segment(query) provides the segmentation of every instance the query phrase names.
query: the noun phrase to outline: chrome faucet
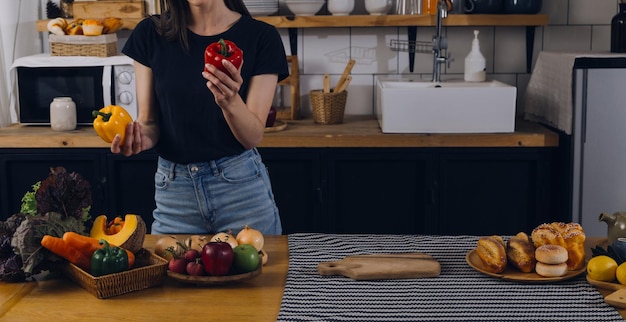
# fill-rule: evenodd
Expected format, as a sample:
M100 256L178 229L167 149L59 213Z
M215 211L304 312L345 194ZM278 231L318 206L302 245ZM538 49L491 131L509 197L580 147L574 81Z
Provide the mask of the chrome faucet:
M448 46L447 41L447 37L442 35L442 19L447 18L448 12L448 6L446 0L439 0L437 6L437 10L436 33L433 37L433 53L434 57L433 62L433 71L432 82L440 82L441 78L441 64L449 64L453 60L450 55L444 56L442 52L443 50L447 50Z

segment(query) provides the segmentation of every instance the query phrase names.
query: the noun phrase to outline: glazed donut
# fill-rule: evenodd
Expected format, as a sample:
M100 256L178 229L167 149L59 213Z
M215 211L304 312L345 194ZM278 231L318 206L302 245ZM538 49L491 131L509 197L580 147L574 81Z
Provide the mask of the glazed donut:
M537 261L546 264L557 264L566 263L568 259L568 254L567 250L563 247L558 245L552 245L548 244L538 247L535 251L535 257Z
M558 264L546 264L538 261L535 267L536 274L546 277L558 277L562 276L566 274L568 270L567 264L565 262Z

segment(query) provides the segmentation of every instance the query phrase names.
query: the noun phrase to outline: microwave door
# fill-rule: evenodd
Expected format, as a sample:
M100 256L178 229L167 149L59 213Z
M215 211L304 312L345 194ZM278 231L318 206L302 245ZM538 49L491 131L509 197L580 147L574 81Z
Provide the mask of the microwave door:
M113 71L112 66L108 65L104 66L103 65L102 80L102 86L103 100L104 106L113 105L112 98L112 73L113 75L112 69Z

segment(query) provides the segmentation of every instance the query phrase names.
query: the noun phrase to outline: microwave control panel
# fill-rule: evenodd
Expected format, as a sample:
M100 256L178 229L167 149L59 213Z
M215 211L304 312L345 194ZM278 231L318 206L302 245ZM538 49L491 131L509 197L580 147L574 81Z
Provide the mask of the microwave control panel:
M132 65L114 65L115 89L115 104L125 108L134 120L136 120L138 112L136 93L134 69Z

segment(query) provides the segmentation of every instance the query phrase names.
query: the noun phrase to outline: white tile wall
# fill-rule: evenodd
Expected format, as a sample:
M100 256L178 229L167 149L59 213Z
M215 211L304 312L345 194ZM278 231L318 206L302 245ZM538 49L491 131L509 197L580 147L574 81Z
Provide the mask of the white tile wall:
M300 60L301 82L301 100L303 115L310 115L309 90L321 88L323 73L330 73L333 85L337 81L349 58L357 60L352 72L353 79L348 89L349 94L345 114L373 114L374 76L389 74L410 74L408 53L393 51L388 46L392 39L407 40L407 27L366 28L307 28L298 30L298 55ZM607 52L610 47L610 20L617 11L617 0L544 0L541 13L549 15L549 26L535 28L533 63L540 51L582 51ZM454 60L448 68L444 68L442 79L463 78L464 59L470 49L474 29L480 30L481 51L487 60L488 78L499 80L518 87L518 97L522 96L530 76L526 71L526 58L525 27L469 27L446 27L443 31L448 38L450 53ZM417 53L415 57L414 74L422 75L423 79L432 79L432 55ZM417 27L417 40L430 42L435 30L431 27ZM363 1L358 0L352 14L366 14ZM284 43L289 54L289 40L286 29L280 29ZM291 14L281 1L280 14ZM319 14L329 14L324 6Z

